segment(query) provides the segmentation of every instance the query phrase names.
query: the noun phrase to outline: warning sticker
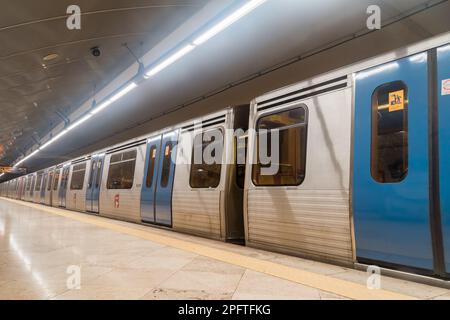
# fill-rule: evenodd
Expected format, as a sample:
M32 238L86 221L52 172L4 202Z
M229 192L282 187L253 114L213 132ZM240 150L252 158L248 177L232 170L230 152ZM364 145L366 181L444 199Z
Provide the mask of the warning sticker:
M450 95L450 79L447 79L442 81L442 93L443 97L445 95Z
M401 110L404 110L405 103L404 98L404 90L402 90L398 91L389 93L389 112L393 112Z

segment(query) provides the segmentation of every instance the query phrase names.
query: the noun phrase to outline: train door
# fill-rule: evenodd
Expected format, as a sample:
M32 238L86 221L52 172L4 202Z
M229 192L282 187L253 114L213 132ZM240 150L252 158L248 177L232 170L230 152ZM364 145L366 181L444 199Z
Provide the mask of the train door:
M172 225L172 196L176 154L176 146L178 138L178 131L164 134L161 143L161 149L158 167L159 176L158 177L158 183L155 195L155 222L159 224L170 226Z
M429 65L431 58L428 53L422 53L357 73L356 79L353 188L353 208L355 228L356 254L358 261L364 263L372 263L388 267L413 268L427 274L433 272L434 266L433 247L433 233L431 227L430 192L429 119Z
M67 190L68 178L69 174L70 166L65 166L67 167L63 167L62 171L61 180L59 191L59 206L61 207L65 207L66 205L66 196Z
M90 212L99 213L99 199L101 183L102 172L104 160L104 154L102 155L96 155L92 157L90 174L86 194L86 210Z
M449 122L450 116L450 45L437 49L437 82L438 110L439 120L438 124L439 132L439 169L440 175L439 179L440 191L440 199L443 235L443 244L445 264L445 273L450 274L450 168L449 164L450 160L450 126Z
M147 151L143 185L141 196L141 216L143 221L168 226L172 226L172 195L175 165L176 149L179 131L177 130L148 140L147 147Z

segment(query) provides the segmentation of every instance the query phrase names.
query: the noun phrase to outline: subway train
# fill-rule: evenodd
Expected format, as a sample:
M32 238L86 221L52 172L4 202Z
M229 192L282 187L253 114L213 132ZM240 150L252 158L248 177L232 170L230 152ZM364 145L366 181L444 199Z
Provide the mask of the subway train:
M450 32L419 43L324 74L260 96L246 106L236 106L116 145L82 157L3 183L0 187L2 196L139 223L161 227L223 241L240 242L248 246L346 266L375 265L390 269L448 279L450 274L450 99ZM269 175L261 173L268 165L262 162L258 150L264 137L269 137L271 132L276 132L279 140L277 171ZM182 159L192 159L195 148L207 148L210 143L223 145L222 162L190 164ZM240 129L247 133L239 137L224 135L219 139L203 139L204 134ZM237 155L243 153L245 162L237 162Z

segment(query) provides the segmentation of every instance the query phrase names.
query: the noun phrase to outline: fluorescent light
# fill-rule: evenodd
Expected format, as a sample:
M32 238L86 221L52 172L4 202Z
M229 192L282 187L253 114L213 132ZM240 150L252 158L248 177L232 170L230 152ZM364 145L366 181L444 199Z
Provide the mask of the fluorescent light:
M200 45L207 41L211 38L225 29L229 26L255 9L268 0L250 0L236 11L197 38L193 43L187 45L173 54L169 57L151 69L146 74L147 78L152 77L180 59L196 48L196 46ZM36 154L40 150L42 150L60 138L71 130L77 127L89 119L94 115L98 113L137 87L136 83L132 82L110 98L109 98L101 103L94 109L85 116L73 124L43 145L38 149L15 164L17 166Z
M32 153L21 160L14 165L17 166L36 154L39 151L44 149L59 139L67 133L80 125L91 118L95 114L97 113L122 97L132 90L138 86L133 82L124 88L107 100L99 105L97 108L75 122L66 129L65 129L58 134Z
M99 105L93 110L89 113L92 115L96 114L104 109L131 91L138 86L137 85L136 83L132 82L110 98L106 100Z
M107 100L103 102L99 105L93 110L90 113L94 115L95 114L99 112L111 104L112 102L108 100Z
M77 121L71 125L67 128L67 131L69 131L77 127L89 119L94 115L91 114L87 114L87 115Z
M25 161L33 156L40 151L39 150L38 148L37 150L36 150L27 156L25 157L14 165L14 167L16 167Z
M128 93L132 90L137 87L137 84L133 82L127 86L114 95L109 99L111 102L115 102L116 101Z
M5 176L5 173L1 173L0 176L1 178L4 174Z
M251 0L244 5L232 14L213 27L195 40L193 44L189 44L184 47L151 69L146 73L146 77L149 78L155 75L163 70L196 48L196 46L200 45L208 40L238 20L246 15L250 12L255 9L267 0Z
M60 138L68 132L68 131L69 130L65 129L43 145L38 149L41 150L42 150Z
M202 44L228 27L232 24L252 11L265 2L267 0L251 0L246 4L230 15L213 27L197 38L193 43L197 46Z
M151 77L155 75L187 54L192 51L195 47L194 45L190 44L189 44L178 51L162 62L156 66L146 73L146 77Z

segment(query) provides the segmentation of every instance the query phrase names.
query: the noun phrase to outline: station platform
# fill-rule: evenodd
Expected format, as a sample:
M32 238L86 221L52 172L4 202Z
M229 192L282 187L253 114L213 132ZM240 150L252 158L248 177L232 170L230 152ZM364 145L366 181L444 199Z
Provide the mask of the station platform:
M177 233L170 231L45 206L8 199L0 198L0 299L213 299L254 300L291 299L314 300L347 299L450 299L450 290L443 288L382 276L380 289L370 289L366 287L367 273L356 270L302 259L284 255ZM75 289L69 285L73 279L73 270L79 270L79 285Z

